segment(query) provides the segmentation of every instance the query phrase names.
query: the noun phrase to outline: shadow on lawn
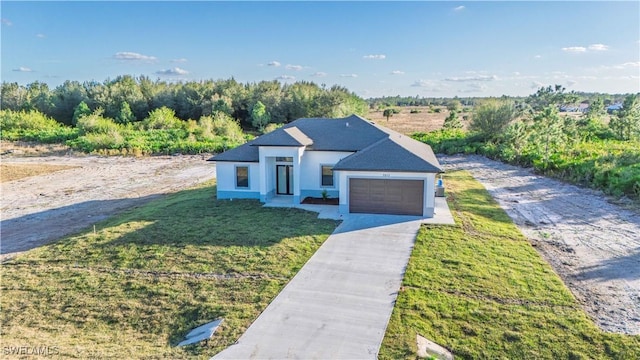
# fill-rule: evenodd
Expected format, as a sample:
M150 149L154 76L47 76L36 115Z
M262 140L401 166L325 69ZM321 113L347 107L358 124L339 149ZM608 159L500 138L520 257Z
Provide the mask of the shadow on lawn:
M593 279L601 281L605 281L617 279L632 280L636 280L640 279L640 248L636 249L627 255L606 260L596 265L579 268L579 272L578 277L584 279Z
M181 191L158 203L150 203L147 207L121 217L117 223L107 223L107 227L116 227L126 223L145 222L149 224L135 231L129 232L113 240L104 243L104 247L114 247L132 244L139 246L167 245L173 247L198 246L269 246L291 237L326 234L326 230L317 224L327 224L327 220L318 220L316 213L290 208L264 208L258 200L218 200L214 197L217 188L212 187Z

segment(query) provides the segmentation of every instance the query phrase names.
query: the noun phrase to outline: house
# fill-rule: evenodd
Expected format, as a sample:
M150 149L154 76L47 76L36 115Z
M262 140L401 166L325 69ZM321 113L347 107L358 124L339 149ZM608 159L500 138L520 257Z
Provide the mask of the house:
M355 115L344 118L335 119L317 118L305 118L296 120L270 133L261 136L243 145L214 156L208 160L216 162L218 199L258 199L265 204L276 198L298 204L306 197L321 197L323 193L333 198L339 198L339 213L372 213L412 215L432 217L434 213L436 174L443 172L430 146Z
M621 110L623 108L623 104L621 103L615 103L606 107L606 110L608 114L612 114L617 111Z

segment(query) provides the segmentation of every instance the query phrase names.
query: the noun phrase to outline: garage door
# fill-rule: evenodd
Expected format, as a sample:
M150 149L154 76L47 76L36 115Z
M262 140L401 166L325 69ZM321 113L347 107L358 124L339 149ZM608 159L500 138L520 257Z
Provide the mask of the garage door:
M417 215L421 216L423 212L424 187L423 180L399 180L365 179L352 179L349 180L349 212L355 213L393 214L404 215Z

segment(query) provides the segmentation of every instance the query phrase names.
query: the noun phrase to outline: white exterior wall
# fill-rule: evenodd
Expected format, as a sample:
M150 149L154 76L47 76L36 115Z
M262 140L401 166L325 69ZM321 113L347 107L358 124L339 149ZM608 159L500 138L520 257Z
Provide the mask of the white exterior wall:
M245 193L243 194L238 194L238 197L246 197L242 195L249 195L246 193L258 193L260 188L260 171L258 163L236 162L220 162L216 162L217 187L218 198L229 198L228 192L232 192ZM249 188L236 188L236 166L249 166Z
M342 159L354 153L351 152L317 151L305 151L302 157L301 166L301 175L300 182L302 191L321 191L325 189L328 191L332 190L337 191L340 189L339 185L338 176L334 173L334 187L321 187L321 165L335 165Z
M436 173L420 173L398 172L379 172L357 171L338 171L338 184L340 191L339 202L340 212L344 213L348 213L349 209L349 193L348 178L355 178L381 179L388 180L399 179L410 180L424 180L423 216L428 217L432 217L434 212L435 204L435 183Z
M300 203L300 175L301 171L300 166L301 161L304 151L304 147L291 147L269 146L260 146L259 151L260 189L260 197L261 201L266 202L274 194L275 186L275 157L292 157L293 159L293 203Z

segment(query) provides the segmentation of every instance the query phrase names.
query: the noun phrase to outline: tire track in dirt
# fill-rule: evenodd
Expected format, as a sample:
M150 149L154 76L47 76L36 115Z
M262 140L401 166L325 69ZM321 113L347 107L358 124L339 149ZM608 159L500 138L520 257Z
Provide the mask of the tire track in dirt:
M0 260L4 261L18 253L37 247L70 234L81 231L96 223L124 210L139 206L160 195L185 189L215 177L215 165L205 161L209 156L169 156L140 158L85 156L3 157L2 162L21 164L27 163L42 164L69 165L77 167L42 175L25 178L1 184L2 201L0 207L2 218L0 225Z
M552 266L595 322L605 331L636 335L640 334L640 215L608 202L605 195L600 192L575 186L534 174L530 169L519 168L479 156L439 156L441 163L448 169L466 169L487 189L539 252Z

